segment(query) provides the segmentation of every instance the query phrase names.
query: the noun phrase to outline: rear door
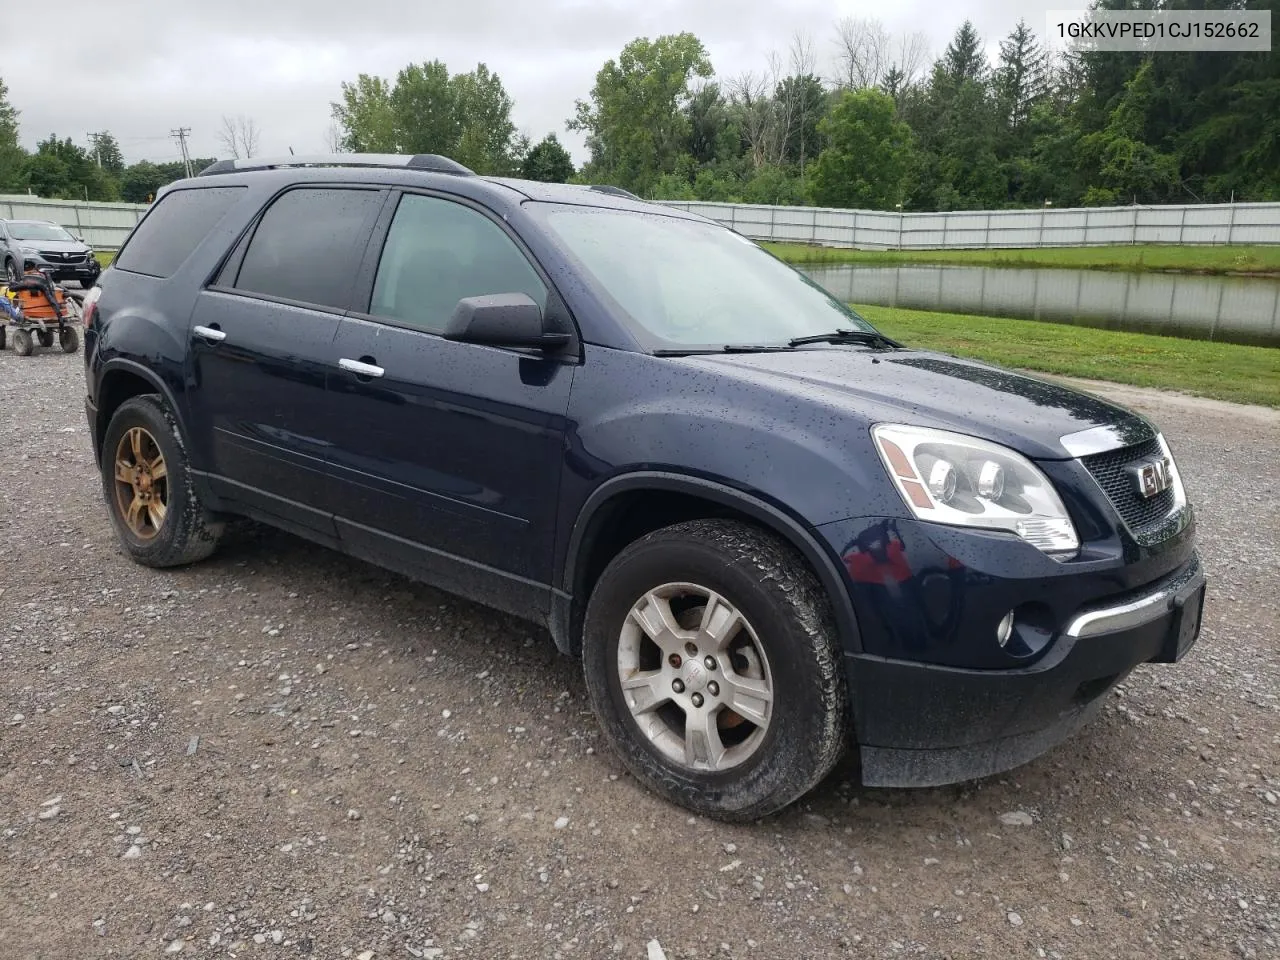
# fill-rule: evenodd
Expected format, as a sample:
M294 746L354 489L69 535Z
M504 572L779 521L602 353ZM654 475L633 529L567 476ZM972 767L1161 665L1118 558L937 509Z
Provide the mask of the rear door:
M379 252L376 239L368 257L370 298L341 323L335 345L342 370L330 380L338 409L330 460L339 488L338 525L345 549L460 593L521 614L545 610L549 601L553 536L573 361L524 350L447 341L438 336L460 298L488 294L524 292L537 301L553 324L572 329L566 309L510 229L482 209L455 198L406 193L399 198Z
M276 196L239 243L213 284L200 294L191 321L192 361L190 399L193 432L208 442L207 458L215 492L281 525L333 539L334 488L326 464L332 420L325 380L336 367L338 355L334 339L343 314L348 308L361 260L387 191L353 184L293 187Z

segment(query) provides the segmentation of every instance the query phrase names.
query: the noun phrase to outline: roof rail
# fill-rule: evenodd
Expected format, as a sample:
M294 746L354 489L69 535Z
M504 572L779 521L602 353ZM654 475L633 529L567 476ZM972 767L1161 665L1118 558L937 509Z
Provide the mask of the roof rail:
M587 189L598 192L644 202L640 197L622 188L611 185L589 185Z
M431 154L415 154L341 153L343 154L293 155L271 158L255 158L220 160L203 169L197 176L204 176L236 172L255 171L290 167L329 166L408 169L468 176L474 175L473 171L447 157Z

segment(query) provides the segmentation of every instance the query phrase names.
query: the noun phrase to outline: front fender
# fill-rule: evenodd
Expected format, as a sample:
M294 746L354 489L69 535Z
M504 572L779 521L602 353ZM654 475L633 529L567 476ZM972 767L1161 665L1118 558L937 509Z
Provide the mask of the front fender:
M862 644L849 592L845 589L837 558L819 536L800 519L784 508L722 483L681 473L636 470L613 477L598 486L583 504L572 527L559 583L564 596L563 614L569 614L567 601L577 592L579 563L590 547L592 537L598 533L596 520L614 498L639 490L684 493L728 508L748 517L781 536L800 552L817 576L831 603L843 649L849 653L861 652Z
M705 366L678 363L638 353L592 348L583 366L576 371L570 405L563 518L574 517L599 485L614 476L646 470L682 474L725 485L792 513L812 528L853 516L906 516L904 502L889 482L871 439L868 420L823 394L805 396L769 390Z

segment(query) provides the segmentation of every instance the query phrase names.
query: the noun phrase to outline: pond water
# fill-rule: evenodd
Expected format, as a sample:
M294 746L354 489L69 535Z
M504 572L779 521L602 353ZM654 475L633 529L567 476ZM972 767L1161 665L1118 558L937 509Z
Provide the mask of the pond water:
M1280 279L1062 269L1025 269L937 265L865 266L857 265L801 266L805 273L843 301L905 308L1070 323L1114 329L1265 346L1280 346Z

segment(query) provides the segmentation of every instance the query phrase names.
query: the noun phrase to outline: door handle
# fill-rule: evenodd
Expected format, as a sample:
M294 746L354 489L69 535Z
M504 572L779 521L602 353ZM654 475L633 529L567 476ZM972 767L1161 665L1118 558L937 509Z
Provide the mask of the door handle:
M210 342L219 342L225 340L227 336L225 332L215 327L209 327L198 325L193 327L193 333L202 338Z
M338 361L339 368L354 374L358 377L379 378L383 376L385 372L383 368L375 364L351 359L343 358Z

